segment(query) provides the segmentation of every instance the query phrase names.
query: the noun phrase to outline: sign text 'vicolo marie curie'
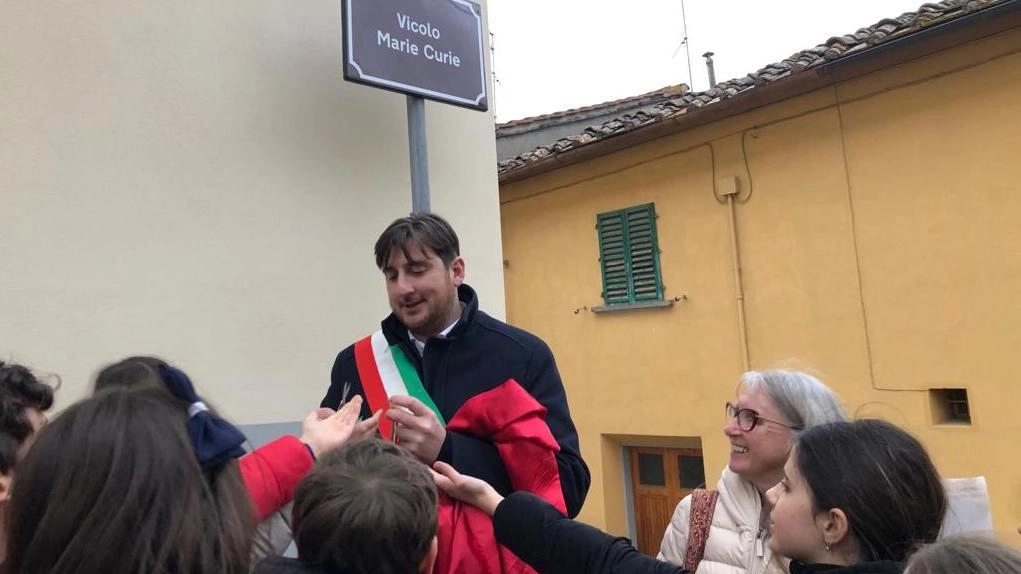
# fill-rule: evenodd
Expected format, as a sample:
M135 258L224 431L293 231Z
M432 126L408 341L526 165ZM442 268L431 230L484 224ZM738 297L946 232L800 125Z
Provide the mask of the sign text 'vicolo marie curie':
M344 54L344 76L347 80L480 110L488 109L481 6L468 0L343 0Z

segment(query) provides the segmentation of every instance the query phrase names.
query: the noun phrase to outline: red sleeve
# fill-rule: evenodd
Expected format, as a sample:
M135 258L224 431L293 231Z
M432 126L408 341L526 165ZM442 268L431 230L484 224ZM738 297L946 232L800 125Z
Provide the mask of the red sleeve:
M560 449L545 421L546 409L514 380L509 380L498 387L467 400L449 422L446 429L471 435L493 442L506 468L514 489L536 494L557 508L552 512L567 513L559 475L556 454ZM438 552L434 573L466 572L492 574L537 574L529 566L496 541L492 519L476 508L453 499L441 493L439 508Z
M547 409L515 381L511 379L492 390L476 395L464 403L447 425L447 429L468 434L491 441L495 446L503 462L515 491L527 491L540 496L563 513L567 512L556 456L561 449L545 421Z
M253 451L240 459L240 471L253 505L257 522L261 522L292 500L296 486L313 465L314 461L308 448L294 436L284 436Z

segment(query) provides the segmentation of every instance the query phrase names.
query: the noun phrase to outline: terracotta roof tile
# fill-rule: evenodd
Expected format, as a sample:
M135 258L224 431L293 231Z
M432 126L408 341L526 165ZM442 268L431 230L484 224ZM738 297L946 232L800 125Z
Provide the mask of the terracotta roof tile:
M723 82L708 90L692 93L685 89L678 93L667 93L673 86L655 92L593 106L509 122L499 125L499 129L575 114L581 111L604 108L657 94L664 100L640 111L626 113L597 125L588 127L580 134L564 138L521 155L499 162L498 171L501 175L539 162L548 157L679 115L715 104L812 68L918 31L924 28L943 23L992 6L1021 0L945 0L940 2L924 4L916 12L904 14L895 18L886 18L871 26L860 29L852 34L830 38L821 45L801 51L779 62L768 65L743 77Z
M604 110L609 111L614 108L631 107L654 104L670 98L685 94L690 90L686 84L676 84L642 94L588 106L570 109L537 116L523 118L502 123L497 125L498 132L528 126L534 124L546 123L562 119L572 120L577 116L588 114L598 114Z

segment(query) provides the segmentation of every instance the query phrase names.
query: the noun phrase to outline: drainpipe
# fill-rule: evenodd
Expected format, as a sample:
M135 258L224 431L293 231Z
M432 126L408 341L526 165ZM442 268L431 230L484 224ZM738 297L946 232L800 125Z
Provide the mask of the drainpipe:
M740 261L736 214L736 200L740 191L739 181L738 177L730 177L719 180L718 185L718 194L725 197L729 213L729 223L731 243L738 325L743 369L746 372L750 370L749 348L745 312L742 271Z

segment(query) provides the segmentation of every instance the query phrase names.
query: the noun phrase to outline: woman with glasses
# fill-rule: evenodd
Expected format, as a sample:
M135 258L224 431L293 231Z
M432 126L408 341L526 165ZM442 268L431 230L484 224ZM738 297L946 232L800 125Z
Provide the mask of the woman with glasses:
M946 496L938 472L922 444L907 432L887 422L875 419L817 425L798 434L777 483L765 493L770 509L768 546L775 554L789 559L789 574L902 574L907 560L911 559L908 573L928 572L919 566L924 549L914 559L910 556L920 547L937 540L947 508ZM473 505L492 517L496 539L540 574L690 574L690 570L639 553L629 541L568 518L550 504L527 492L515 492L504 498L485 482L460 474L446 463L434 464L436 485L449 495ZM1017 572L1017 569L975 569L960 561L957 568L941 569L937 572Z
M677 506L665 533L658 558L679 565L699 574L784 574L787 566L780 560L773 558L769 546L769 514L764 496L767 490L779 482L794 439L798 432L817 425L846 420L845 415L834 393L815 377L795 370L749 371L741 377L736 404L728 402L726 406L727 423L723 430L730 443L729 465L725 468L712 496L687 496Z

